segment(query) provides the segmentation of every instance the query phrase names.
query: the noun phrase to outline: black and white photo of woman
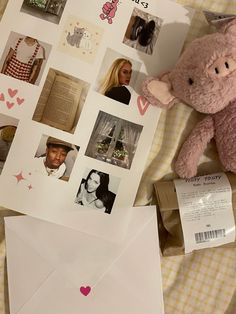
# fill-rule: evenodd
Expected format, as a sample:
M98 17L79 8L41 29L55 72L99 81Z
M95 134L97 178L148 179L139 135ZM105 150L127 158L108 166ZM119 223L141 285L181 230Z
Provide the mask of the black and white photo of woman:
M105 213L110 214L115 200L116 194L110 190L109 183L110 185L110 178L109 174L93 169L89 171L86 177L82 179L79 189L76 196L75 203L85 206L93 208Z

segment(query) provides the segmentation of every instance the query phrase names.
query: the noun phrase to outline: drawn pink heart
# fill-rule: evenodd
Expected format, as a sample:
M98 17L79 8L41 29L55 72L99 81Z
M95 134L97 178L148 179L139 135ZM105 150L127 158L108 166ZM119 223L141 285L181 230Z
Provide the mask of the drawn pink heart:
M150 104L143 96L138 96L137 100L137 104L139 111L141 115L144 115L148 108Z
M91 291L91 287L89 286L83 287L85 286L81 286L80 289L81 294L85 295L83 296L88 296L88 295Z
M10 88L8 88L8 93L11 98L12 98L17 94L18 90L16 89L14 90Z
M0 93L0 101L5 101L5 98L3 93Z
M6 106L7 104L8 109L11 109L14 105L15 104L8 101L6 101Z
M20 105L24 102L24 98L21 98L17 97L17 100L16 98L18 105Z

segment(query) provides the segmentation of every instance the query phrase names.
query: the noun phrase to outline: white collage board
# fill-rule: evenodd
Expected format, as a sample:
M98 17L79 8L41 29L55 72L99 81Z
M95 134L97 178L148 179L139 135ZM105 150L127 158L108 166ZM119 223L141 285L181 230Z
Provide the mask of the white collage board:
M118 1L88 0L71 0L63 1L63 10L58 14L46 12L44 8L37 7L37 3L45 1L16 1L10 0L0 25L1 36L0 61L1 70L0 79L0 127L9 121L5 125L18 125L0 176L0 205L7 207L26 214L109 239L120 237L129 219L129 210L133 203L153 139L160 113L159 109L148 104L144 99L139 97L142 93L141 87L146 75L155 75L172 67L180 54L194 11L167 0L150 0L146 2L127 0ZM86 84L86 95L82 92L77 95L78 99L84 97L82 109L78 107L76 112L77 120L72 131L50 125L45 120L37 121L34 117L41 94L48 77L48 72L53 71ZM19 40L26 37L37 41L43 54L42 62L35 79L29 83L2 70L10 49L14 51ZM99 210L75 202L79 187L88 174L93 169L109 176L109 189L115 197L109 214ZM36 163L37 151L46 152L45 141L49 136L71 144L73 149L67 167L70 171L65 181L37 171ZM132 67L131 78L122 85L131 97L128 103L104 95L99 89L99 84L113 62L122 58L129 60ZM57 107L61 100L63 105L68 100L63 85L58 84L59 100L50 102ZM121 129L115 136L117 125ZM61 1L51 1L54 6Z

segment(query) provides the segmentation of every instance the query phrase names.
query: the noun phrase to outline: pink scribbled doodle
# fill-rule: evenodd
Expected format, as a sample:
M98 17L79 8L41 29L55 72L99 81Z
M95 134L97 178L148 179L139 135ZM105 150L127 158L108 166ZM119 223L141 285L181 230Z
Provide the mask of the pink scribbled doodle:
M17 97L16 100L17 104L20 105L24 102L24 98L21 98Z
M143 96L138 96L137 100L137 104L140 114L143 116L147 110L150 104Z
M22 180L26 180L25 179L23 176L22 171L21 172L13 176L16 178L17 182L18 183L22 181Z
M14 105L15 104L8 101L6 101L6 105L8 109L11 109Z
M11 98L12 98L19 92L17 91L19 90L15 89L8 88L8 93Z
M10 110L11 109L16 105L22 105L25 101L25 99L17 96L16 98L14 97L18 94L18 90L16 89L8 88L7 92L5 94L2 92L0 92L0 104L1 102L5 103L6 107Z
M25 186L23 187L29 190L28 191L32 190L33 188L33 186L27 177L27 175L22 173L24 172L22 171L21 171L18 173L13 175L16 179L17 184ZM28 175L31 176L31 172L29 172Z
M111 24L113 23L113 19L115 16L117 9L117 5L118 7L119 0L111 0L113 1L108 1L103 5L102 10L103 13L100 14L100 18L103 20L107 19L109 24Z
M0 101L5 101L5 97L3 93L0 93Z

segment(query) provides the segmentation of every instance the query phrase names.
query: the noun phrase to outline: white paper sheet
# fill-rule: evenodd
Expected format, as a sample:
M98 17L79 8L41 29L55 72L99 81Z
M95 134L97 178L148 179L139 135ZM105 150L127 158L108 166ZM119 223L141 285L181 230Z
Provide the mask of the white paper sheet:
M25 40L25 36L36 38L38 43L44 50L45 57L35 83L31 84L4 74L0 74L0 121L3 113L19 120L18 127L0 178L0 205L40 218L103 237L117 239L123 236L129 220L129 207L133 205L134 199L161 111L138 97L141 93L141 84L146 75L155 75L173 66L181 50L193 13L191 9L185 8L171 1L163 0L148 1L147 6L142 2L126 1L114 2L108 1L109 5L114 7L106 17L104 13L105 1L89 0L91 1L77 0L66 1L64 9L56 19L49 13L34 7L23 11L22 2L10 0L0 26L1 35L0 62L1 69L10 47L15 49L19 37ZM78 109L79 119L72 133L32 119L38 105L38 101L50 69L53 69L74 80L79 80L87 85L86 93L81 96L82 110ZM108 189L115 198L110 215L90 207L75 203L76 196L83 181L92 169L108 174L110 179ZM132 75L128 88L131 92L131 99L128 105L102 95L98 90L100 80L113 61L122 57L132 62ZM43 167L43 163L34 157L46 152L45 142L49 136L72 144L73 151L69 153L66 160L68 182L42 174L36 170ZM105 154L103 150L107 143L103 142L99 152L95 127L98 120L100 138L103 133L105 142L110 140L109 148ZM136 39L130 39L130 31L139 35ZM107 127L105 120L114 121L112 126ZM142 23L138 27L132 19ZM150 31L155 22L155 32Z

